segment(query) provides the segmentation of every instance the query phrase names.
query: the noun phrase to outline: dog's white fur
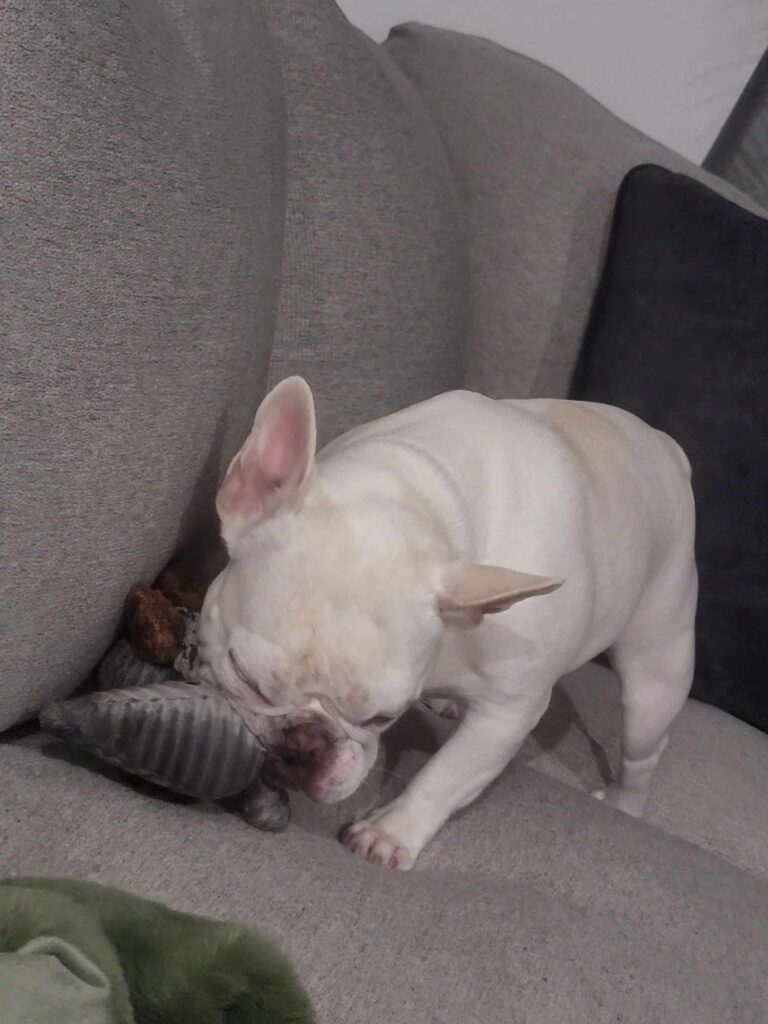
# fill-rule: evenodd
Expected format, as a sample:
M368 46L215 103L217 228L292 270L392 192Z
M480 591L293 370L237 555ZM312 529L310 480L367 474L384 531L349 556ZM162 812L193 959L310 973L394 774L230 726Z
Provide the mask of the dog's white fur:
M301 378L290 378L265 398L248 439L230 466L217 503L231 561L209 590L201 622L201 654L211 676L263 714L323 722L328 749L304 779L305 788L318 799L339 800L357 788L375 759L379 733L421 695L457 698L467 709L455 733L395 801L347 830L343 840L350 849L372 861L406 869L450 815L473 799L501 772L545 710L557 679L607 650L623 686L623 757L619 777L599 797L631 814L640 815L671 724L686 699L692 678L697 581L694 557L694 509L687 458L673 440L625 412L607 406L555 400L495 401L465 391L445 394L346 434L315 457L315 421L311 391Z

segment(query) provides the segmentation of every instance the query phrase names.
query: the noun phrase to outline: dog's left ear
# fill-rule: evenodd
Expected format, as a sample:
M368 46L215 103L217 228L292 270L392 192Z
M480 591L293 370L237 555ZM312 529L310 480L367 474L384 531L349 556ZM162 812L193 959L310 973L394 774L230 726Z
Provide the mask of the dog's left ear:
M493 614L505 611L517 602L533 597L550 593L563 585L563 580L524 573L488 565L474 564L447 571L438 598L438 609L443 617L469 625L478 625L486 614Z
M219 490L216 501L224 538L230 546L251 527L269 518L285 508L301 501L314 464L316 441L316 428L314 404L310 388L302 378L291 377L278 384L267 396L258 409L250 435L232 460Z

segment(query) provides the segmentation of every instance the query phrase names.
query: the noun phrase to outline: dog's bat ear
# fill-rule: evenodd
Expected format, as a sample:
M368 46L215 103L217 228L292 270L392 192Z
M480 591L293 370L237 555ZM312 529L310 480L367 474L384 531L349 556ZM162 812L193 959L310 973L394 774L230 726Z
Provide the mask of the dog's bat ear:
M278 384L263 400L256 414L252 429L244 445L232 460L217 495L216 504L222 526L222 533L228 544L236 540L243 531L275 514L280 508L300 501L314 464L316 444L316 423L313 396L307 383L301 377L291 377Z
M438 595L438 609L444 618L468 625L478 625L485 615L503 612L517 602L533 597L550 593L562 586L564 580L528 574L493 566L473 564L446 570Z

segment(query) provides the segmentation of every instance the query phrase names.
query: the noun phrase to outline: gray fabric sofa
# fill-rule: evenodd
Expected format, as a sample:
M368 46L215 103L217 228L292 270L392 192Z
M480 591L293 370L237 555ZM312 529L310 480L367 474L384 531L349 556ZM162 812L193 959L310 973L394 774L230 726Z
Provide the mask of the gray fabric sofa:
M617 764L619 697L612 673L592 664L561 683L547 714L503 779L440 834L410 875L387 872L351 858L335 840L341 824L401 785L436 745L449 723L417 709L395 728L386 758L345 806L323 809L298 800L294 825L281 836L261 835L218 807L173 802L63 750L27 723L44 703L76 688L116 634L123 595L135 579L151 580L174 551L212 535L214 486L270 380L301 371L316 390L323 437L443 389L462 385L509 397L565 393L599 271L615 190L628 168L649 160L693 175L753 210L755 201L631 129L560 75L485 41L414 25L401 27L379 48L350 25L331 0L79 0L2 0L0 6L2 361L0 604L0 872L76 875L115 884L188 910L247 921L270 931L294 958L324 1022L604 1024L764 1024L768 1010L768 737L716 710L690 701L676 724L644 822L631 820L587 796Z

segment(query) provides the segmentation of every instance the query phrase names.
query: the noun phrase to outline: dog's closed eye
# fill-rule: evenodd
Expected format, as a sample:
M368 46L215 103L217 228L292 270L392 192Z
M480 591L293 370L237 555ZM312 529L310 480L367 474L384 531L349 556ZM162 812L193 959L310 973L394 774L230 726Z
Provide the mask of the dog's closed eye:
M233 650L228 651L230 661L237 676L243 682L255 693L255 695L267 705L272 706L271 702L267 699L257 683L247 674L238 660Z

